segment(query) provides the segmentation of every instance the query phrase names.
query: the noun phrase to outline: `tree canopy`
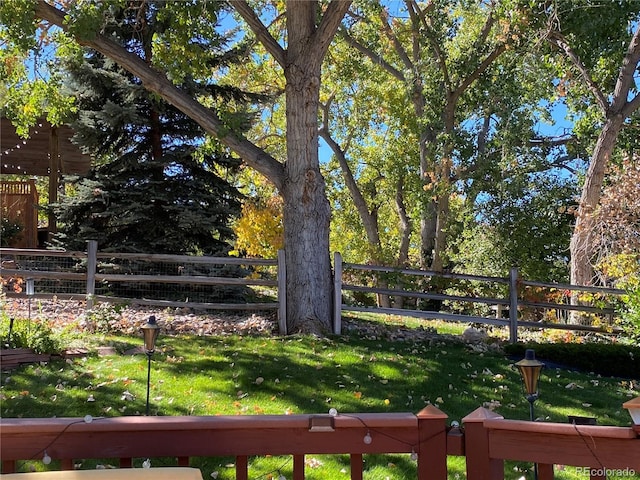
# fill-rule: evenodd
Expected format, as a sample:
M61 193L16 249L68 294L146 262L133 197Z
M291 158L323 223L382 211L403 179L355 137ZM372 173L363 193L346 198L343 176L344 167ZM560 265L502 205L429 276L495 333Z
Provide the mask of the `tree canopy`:
M98 240L101 250L155 253L225 255L231 248L232 234L229 223L240 211L240 193L221 176L231 177L239 162L220 149L215 141L206 138L201 128L186 115L142 88L136 78L96 51L65 58L59 67L66 73L64 87L69 96L76 99L77 112L73 125L78 144L94 158L94 165L88 176L73 181L67 187L70 192L56 208L62 227L55 241L69 249L81 250L88 239ZM137 8L111 8L112 20L105 28L111 37L131 51L139 50L147 62L154 60L151 44L154 33L163 29L163 19L152 6L142 4ZM183 79L180 88L213 103L224 101L240 103L247 97L236 89L198 81ZM234 58L226 54L220 58L208 57L207 63L225 65ZM224 39L207 38L214 51ZM242 129L242 120L238 119L236 128Z
M277 31L266 26L258 11L244 1L232 2L231 7L243 19L255 38L284 72L287 111L286 136L287 160L281 162L245 137L226 120L223 108L218 108L180 88L181 80L190 75L215 77L221 73L200 62L200 54L208 50L199 40L208 37L210 29L218 25L215 17L218 11L216 2L158 2L159 9L167 27L153 37L152 48L166 49L167 54L155 56L150 64L139 51L129 51L106 34L104 27L110 16L111 3L77 3L55 5L42 0L12 0L1 4L3 17L12 23L2 31L23 47L32 47L37 23L42 20L41 31L50 32L53 25L64 32L65 40L97 51L134 75L144 87L187 115L245 162L270 180L284 199L284 243L287 268L287 329L291 332L300 331L321 333L331 331L332 303L332 280L328 240L330 212L318 159L318 128L317 117L321 67L327 50L351 2L342 0L335 0L326 4L310 1L274 4L275 12L281 10L286 28Z
M578 275L574 265L590 265L595 251L587 236L610 164L633 148L636 136L627 134L637 121L639 100L636 79L640 50L637 2L623 1L610 5L590 0L546 2L511 0L501 2L333 0L329 1L203 2L156 1L124 2L128 6L154 5L160 27L150 38L151 58L140 49L128 49L111 37L108 28L118 2L49 2L45 0L5 0L1 5L3 39L8 39L2 55L9 95L3 109L19 122L27 122L42 104L54 119L69 100L53 87L59 79L51 77L41 85L24 67L42 63L42 52L55 46L59 59L93 50L126 71L137 84L194 122L232 154L269 181L282 200L283 244L287 268L287 330L323 333L331 329L332 295L330 238L354 245L364 261L404 264L411 262L436 270L459 267L461 233L484 227L493 231L503 264L528 257L532 266L538 258L555 270L565 260L566 239L555 241L573 227L570 212L576 212L571 241L572 280L584 283L588 269ZM231 101L216 101L184 86L204 81L217 85L234 85L272 98L269 103L255 103L259 122L246 132L235 122L239 106ZM227 28L236 42L251 49L250 61L241 66L222 66L211 61L225 55L230 46L209 42ZM540 129L541 122L552 119L552 108L561 103L571 115L576 128L559 136ZM331 149L334 157L322 165L318 154L320 136ZM573 199L574 188L580 181L582 197ZM330 237L331 213L336 231Z

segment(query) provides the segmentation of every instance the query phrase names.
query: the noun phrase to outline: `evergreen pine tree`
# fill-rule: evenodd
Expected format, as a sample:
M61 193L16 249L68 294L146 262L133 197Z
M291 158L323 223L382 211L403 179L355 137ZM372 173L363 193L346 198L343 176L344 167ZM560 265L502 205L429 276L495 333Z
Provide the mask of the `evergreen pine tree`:
M61 227L53 242L70 250L85 250L87 240L97 240L101 252L127 252L211 255L220 256L228 253L234 236L229 222L239 214L241 194L222 175L232 175L240 163L217 146L215 140L206 138L202 129L186 115L144 89L138 79L97 52L89 51L82 58L68 61L64 66L68 76L67 89L77 98L78 116L73 125L78 145L96 160L88 176L67 180L67 193L54 208ZM164 29L157 13L169 14L167 2L142 2L136 7L114 8L110 36L133 50L144 51L146 60L151 63L151 41L154 33ZM212 300L216 297L237 297L240 289L202 288L197 292L180 293L179 288L149 293L147 285L123 286L115 283L106 287L112 295L135 296L144 290L144 296L171 299ZM211 99L212 104L223 102L246 104L249 97L236 89L218 86L208 81L186 78L181 86L190 95L199 95ZM221 54L219 58L203 59L213 68L235 59L233 55ZM246 113L228 117L235 122L232 128L243 128L249 122ZM187 272L194 275L230 276L229 268L224 272ZM130 265L130 274L138 267ZM146 274L153 267L145 265Z
M101 251L218 255L228 253L233 234L229 226L230 220L240 212L240 194L220 175L237 169L238 162L222 151L205 150L204 146L215 142L206 142L203 130L184 114L146 91L136 78L96 52L88 52L82 62L70 62L65 65L68 75L68 89L77 99L79 110L77 121L73 125L77 143L97 160L89 175L70 182L70 192L55 209L61 226L57 241L66 248L84 250L86 240L97 239ZM114 12L111 35L129 48L144 51L147 61L151 62L151 40L155 31L162 30L162 22L157 19L159 10L169 8L162 2L147 2L137 9L124 8ZM242 92L189 78L181 87L191 95L201 95L214 99L244 100ZM231 55L221 56L219 62L229 62Z

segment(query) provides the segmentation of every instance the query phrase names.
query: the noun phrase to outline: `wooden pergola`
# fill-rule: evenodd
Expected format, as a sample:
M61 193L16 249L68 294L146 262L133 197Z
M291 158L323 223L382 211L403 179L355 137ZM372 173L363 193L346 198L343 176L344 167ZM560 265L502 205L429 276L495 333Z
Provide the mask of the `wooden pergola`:
M57 202L61 178L65 174L74 174L83 175L87 173L91 165L91 157L82 153L78 147L71 142L73 135L72 129L67 126L53 126L44 119L39 120L35 126L30 129L28 138L23 138L18 135L14 126L8 119L3 117L0 122L0 175L19 175L30 178L35 177L47 177L49 181L49 203ZM48 230L51 234L56 231L56 218L51 214L49 220ZM11 204L5 206L10 210Z

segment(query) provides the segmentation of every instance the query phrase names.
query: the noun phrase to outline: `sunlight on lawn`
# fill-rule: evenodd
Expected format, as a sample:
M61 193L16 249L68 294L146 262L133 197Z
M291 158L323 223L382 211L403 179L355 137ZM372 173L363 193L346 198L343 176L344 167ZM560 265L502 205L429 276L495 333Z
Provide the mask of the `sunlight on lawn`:
M478 351L460 342L446 341L437 337L426 340L393 340L373 334L363 338L357 335L323 338L300 336L281 337L261 336L160 336L151 366L150 405L152 415L240 415L326 413L332 407L342 414L373 412L417 412L429 404L435 405L448 415L448 422L458 421L481 406L495 410L506 418L528 419L528 407L514 361L497 350ZM23 366L2 377L0 395L2 400L1 413L3 417L63 417L141 415L145 409L147 360L144 354L131 354L141 342L140 338L104 334L99 343L112 347L109 355L92 354L80 359ZM630 419L621 404L640 393L640 381L601 376L559 368L545 368L541 377L540 398L535 405L536 416L543 420L567 423L567 415L594 416L601 425L629 425ZM366 479L403 479L415 477L416 462L407 455L365 455ZM319 480L349 478L349 457L345 455L324 456L310 455L306 459L307 478ZM291 479L292 457L251 457L249 478L277 478L280 473ZM233 458L203 458L192 460L202 470L204 478L234 479ZM532 478L532 464L508 462L505 469L505 479ZM466 478L464 458L449 457L449 478L456 480ZM557 479L570 480L584 478L574 468L558 466Z

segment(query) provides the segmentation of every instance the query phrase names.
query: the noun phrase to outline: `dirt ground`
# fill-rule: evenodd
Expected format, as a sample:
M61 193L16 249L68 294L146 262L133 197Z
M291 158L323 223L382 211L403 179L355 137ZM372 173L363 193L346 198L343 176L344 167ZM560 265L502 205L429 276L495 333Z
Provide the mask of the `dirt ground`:
M277 331L275 314L236 313L223 311L212 313L197 313L180 309L174 309L143 306L124 306L101 303L95 306L91 312L87 312L85 301L81 301L32 299L31 304L31 320L36 321L47 321L52 328L63 327L75 327L83 331L110 330L131 334L139 332L139 328L153 315L165 333L170 334L220 335L224 334L271 334ZM29 319L29 300L6 298L0 304L0 310L6 318Z
M76 328L81 331L89 332L101 330L118 331L131 335L140 334L140 328L153 314L162 329L164 335L190 334L195 335L278 335L278 326L275 312L260 313L219 311L215 312L194 312L183 309L167 308L156 308L145 306L121 306L104 303L96 305L91 312L87 312L85 302L54 299L50 300L33 299L31 303L31 320L36 321L47 321L52 328ZM471 340L462 336L438 334L435 329L427 327L408 328L400 324L388 324L343 318L343 333L354 333L370 340L382 339L397 341L425 342L430 344L448 341L472 343L478 348L492 348L480 339ZM29 302L24 299L4 298L0 303L0 313L5 318L25 319L29 317Z

